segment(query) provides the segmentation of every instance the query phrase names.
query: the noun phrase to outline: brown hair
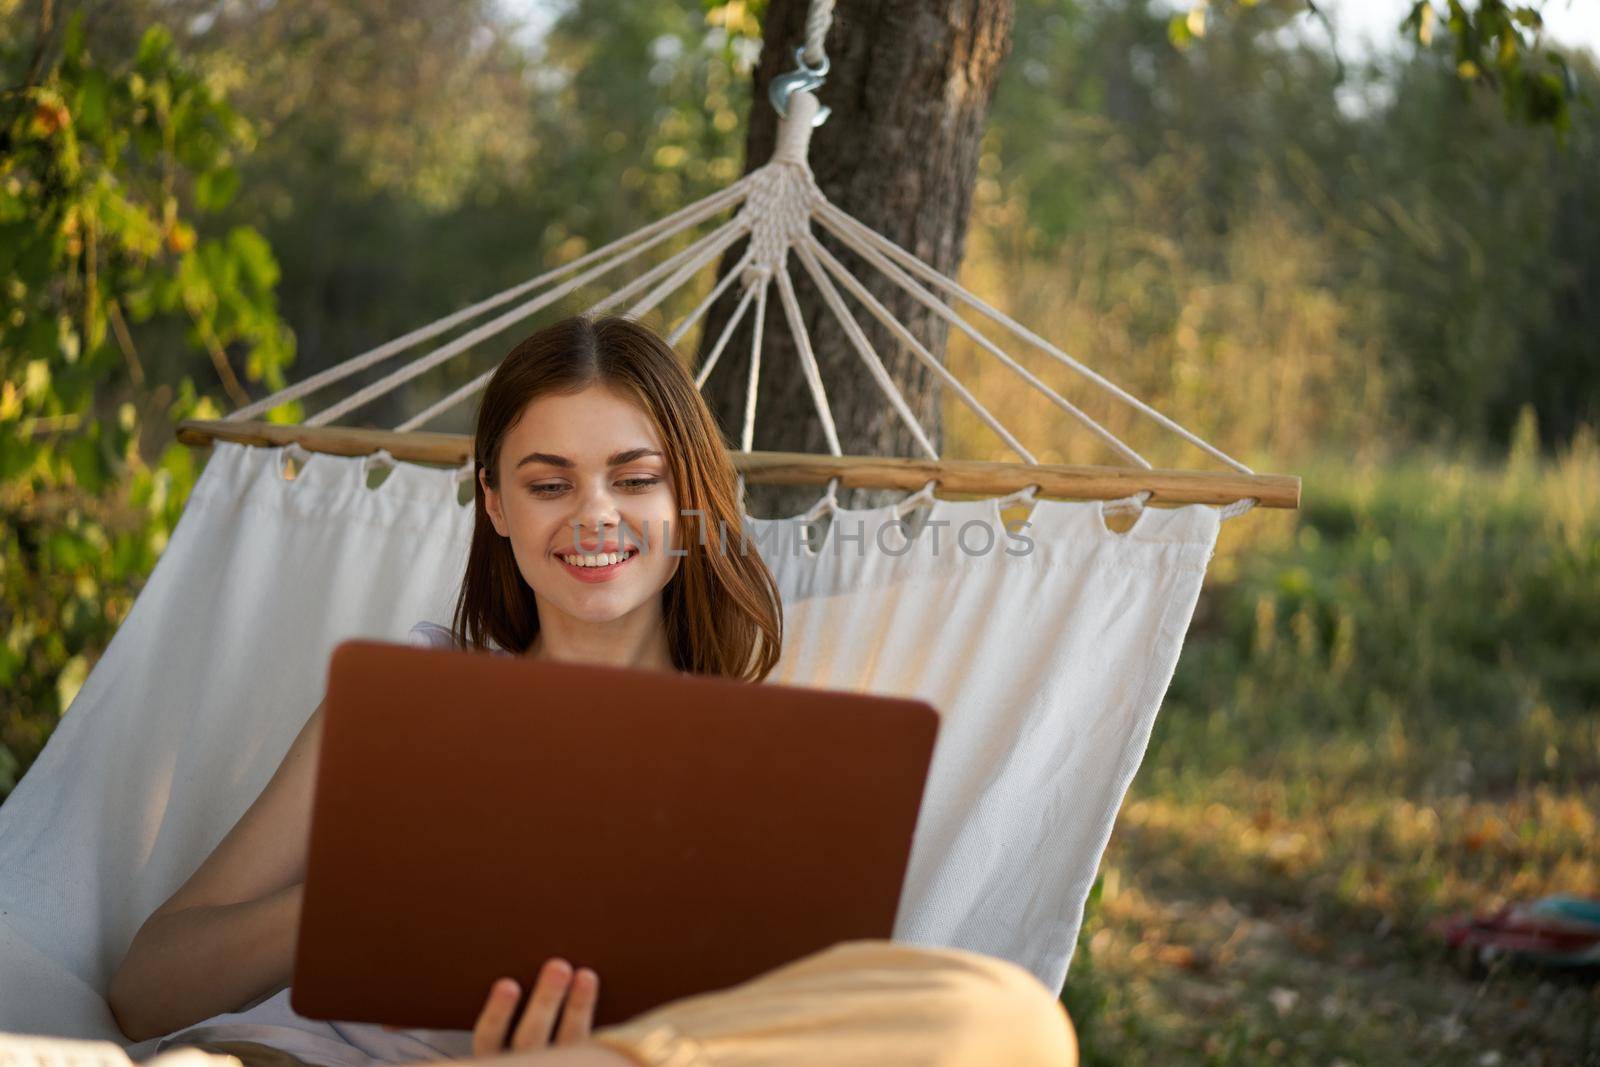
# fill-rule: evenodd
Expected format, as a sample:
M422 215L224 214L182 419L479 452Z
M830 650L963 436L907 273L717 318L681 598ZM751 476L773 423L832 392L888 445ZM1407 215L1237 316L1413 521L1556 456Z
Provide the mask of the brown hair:
M761 681L775 668L782 642L781 602L775 581L762 558L745 539L735 472L719 427L672 347L649 328L622 317L574 317L549 325L513 347L489 380L477 414L474 444L475 518L469 556L451 627L458 643L484 650L489 640L519 655L529 648L540 627L534 595L518 569L509 540L498 534L489 517L479 472L498 489L498 459L503 440L533 399L547 393L574 393L596 382L612 386L636 398L653 421L662 440L680 508L681 563L662 592L664 617L675 668L684 671Z

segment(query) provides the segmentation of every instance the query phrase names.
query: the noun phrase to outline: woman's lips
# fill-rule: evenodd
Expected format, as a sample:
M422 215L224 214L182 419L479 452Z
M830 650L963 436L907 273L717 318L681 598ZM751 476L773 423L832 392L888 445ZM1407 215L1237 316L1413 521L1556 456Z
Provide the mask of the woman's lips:
M637 556L637 551L633 551L624 559L617 563L596 567L586 567L573 564L558 555L557 560L568 573L577 580L588 583L604 582L613 578Z

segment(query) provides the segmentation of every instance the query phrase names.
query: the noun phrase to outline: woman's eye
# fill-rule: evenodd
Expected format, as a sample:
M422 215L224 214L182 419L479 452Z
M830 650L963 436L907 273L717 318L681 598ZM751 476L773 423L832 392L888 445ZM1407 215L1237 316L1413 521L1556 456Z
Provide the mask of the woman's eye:
M640 478L621 479L616 483L621 487L634 491L642 491L659 484L662 479L654 477L642 477ZM563 491L568 487L563 483L540 483L527 486L529 492L535 496L550 497Z

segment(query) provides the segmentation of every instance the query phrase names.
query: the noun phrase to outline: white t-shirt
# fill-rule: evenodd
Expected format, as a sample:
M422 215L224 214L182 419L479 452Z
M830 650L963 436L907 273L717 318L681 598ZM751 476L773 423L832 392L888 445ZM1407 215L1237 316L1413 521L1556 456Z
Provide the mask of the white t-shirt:
M247 1040L278 1048L304 1060L330 1067L363 1067L375 1063L399 1063L471 1057L471 1031L411 1029L392 1032L377 1024L313 1020L295 1013L289 1002L290 991L287 987L240 1011L223 1013L160 1037L128 1049L130 1055L143 1061L173 1045L208 1041ZM449 647L453 643L449 627L423 620L412 627L406 641L414 645Z
M408 634L408 643L440 647L454 647L454 639L449 626L429 621L420 621L413 626ZM492 638L487 639L490 652L502 655L511 655L495 642Z

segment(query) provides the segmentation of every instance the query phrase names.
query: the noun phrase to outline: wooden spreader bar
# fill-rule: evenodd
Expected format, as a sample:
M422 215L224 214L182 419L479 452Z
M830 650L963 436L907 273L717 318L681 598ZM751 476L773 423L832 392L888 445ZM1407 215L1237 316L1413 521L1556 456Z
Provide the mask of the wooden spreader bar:
M814 455L805 453L732 451L731 459L748 484L823 485L837 477L840 489L857 488L916 490L934 480L940 493L998 497L1034 485L1040 496L1067 499L1114 500L1148 489L1151 504L1227 504L1254 496L1262 507L1296 509L1300 501L1300 477L1288 475L1001 462ZM317 427L249 421L188 420L177 427L177 439L188 446L205 447L217 440L268 447L296 443L307 451L346 456L368 455L383 449L398 460L456 467L464 465L472 454L469 435L412 431L403 433L354 427Z

